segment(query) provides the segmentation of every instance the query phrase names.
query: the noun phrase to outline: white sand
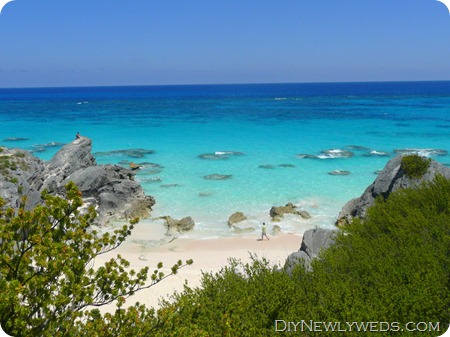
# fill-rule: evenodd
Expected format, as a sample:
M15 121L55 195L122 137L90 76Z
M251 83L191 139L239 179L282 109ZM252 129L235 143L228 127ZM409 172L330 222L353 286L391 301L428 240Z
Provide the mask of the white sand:
M96 267L119 254L130 262L132 268L137 270L148 265L152 272L158 263L162 262L164 267L162 271L166 274L170 274L170 267L180 260L193 259L194 263L181 269L178 273L147 289L143 290L128 298L126 304L131 305L138 301L149 307L157 308L161 297L166 297L176 291L182 291L185 279L191 287L200 285L202 272L217 272L228 263L229 258L238 258L245 262L250 261L250 253L255 254L259 257L268 259L271 263L283 266L288 255L300 248L302 236L294 234L279 234L267 240L261 241L256 238L245 238L239 237L201 240L177 239L163 246L155 248L148 248L132 242L125 242L115 250L107 254L99 256L96 261ZM114 309L114 305L103 308L103 311L110 311ZM133 234L139 236L139 232Z

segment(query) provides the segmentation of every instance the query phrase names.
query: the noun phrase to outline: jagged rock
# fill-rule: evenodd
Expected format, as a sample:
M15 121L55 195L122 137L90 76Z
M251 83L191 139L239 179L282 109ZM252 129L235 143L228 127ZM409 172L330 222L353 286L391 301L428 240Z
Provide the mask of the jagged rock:
M425 181L432 181L438 173L450 180L450 168L446 167L438 162L431 160L430 165L426 173L419 179L408 177L402 169L401 166L402 155L397 155L388 162L384 168L378 175L375 180L364 192L360 197L351 200L344 206L339 214L336 225L341 226L351 221L352 218L357 217L361 218L365 216L367 209L375 203L375 200L379 195L385 199L393 192L399 189L413 188Z
M307 219L311 218L310 214L306 211L300 211L296 209L296 206L291 203L288 203L284 206L274 206L271 208L269 213L273 221L280 221L282 217L286 214L293 214L301 216L303 219Z
M293 253L289 255L285 263L284 269L287 273L291 274L295 266L300 263L304 263L305 267L310 271L310 266L312 259L316 258L322 250L327 248L334 243L334 237L336 233L336 230L325 229L323 228L318 228L305 231L299 251Z
M85 204L95 206L99 216L97 220L100 223L105 223L112 217L123 219L137 216L142 217L148 216L155 202L153 198L145 195L141 186L135 181L133 172L116 165L97 165L92 153L92 141L86 137L80 137L62 147L49 162L45 162L38 159L27 152L5 149L1 153L9 158L10 167L0 173L0 181L1 195L12 207L17 207L22 195L27 195L27 202L26 206L29 210L41 202L40 195L45 188L52 194L62 195L65 190L65 185L72 180L78 187L83 197Z
M81 137L65 145L54 155L52 159L45 164L46 172L53 177L56 177L59 182L63 181L65 179L71 174L79 170L87 168L96 165L96 161L92 154L92 140L86 137Z
M239 212L235 212L229 217L228 222L228 226L232 227L234 225L245 220L247 220L247 217L243 214L245 213Z
M166 217L162 217L165 221L165 225L168 231L177 232L184 232L192 230L194 228L195 224L194 220L189 216L181 219L174 219L169 216L164 216Z

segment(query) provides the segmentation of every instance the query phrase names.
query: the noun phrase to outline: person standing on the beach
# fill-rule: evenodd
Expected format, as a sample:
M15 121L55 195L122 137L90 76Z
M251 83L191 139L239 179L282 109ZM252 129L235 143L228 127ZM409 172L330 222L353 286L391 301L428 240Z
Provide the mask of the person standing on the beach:
M265 239L264 238L264 235L267 239L268 241L269 239L267 235L267 227L265 223L266 222L263 222L262 229L261 240Z

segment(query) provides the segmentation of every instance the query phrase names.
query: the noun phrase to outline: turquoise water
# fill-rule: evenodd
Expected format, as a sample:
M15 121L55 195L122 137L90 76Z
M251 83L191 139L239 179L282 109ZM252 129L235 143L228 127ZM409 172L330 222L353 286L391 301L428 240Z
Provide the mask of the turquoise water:
M225 223L233 212L242 211L250 217L249 224L255 226L269 219L269 208L291 202L312 214L311 221L290 217L279 223L283 230L289 232L301 232L314 226L331 227L340 209L349 199L359 196L376 177L375 172L383 168L396 149L413 148L445 164L449 164L450 100L450 82L402 82L394 83L280 84L246 85L174 86L29 89L0 89L0 146L27 148L43 159L49 159L63 144L73 140L76 132L91 138L98 163L145 163L136 176L148 194L156 198L153 216L169 215L178 218L191 215L196 222L196 230L187 236L205 237L235 235ZM155 151L140 158L121 152L107 152L137 148ZM225 180L210 180L203 178L212 174L230 176ZM332 170L350 171L349 175L329 175ZM343 150L326 155L320 152L331 149ZM342 153L350 154L350 158L333 158ZM199 158L207 153L209 159Z

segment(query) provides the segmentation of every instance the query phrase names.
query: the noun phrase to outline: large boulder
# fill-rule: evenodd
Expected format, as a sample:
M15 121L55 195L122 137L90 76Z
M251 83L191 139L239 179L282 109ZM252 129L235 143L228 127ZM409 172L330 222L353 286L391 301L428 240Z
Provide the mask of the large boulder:
M245 220L247 220L247 218L243 212L235 212L229 217L228 221L228 225L231 227L232 227L236 224Z
M361 218L365 216L368 208L374 205L376 198L380 196L385 199L393 192L400 189L414 188L426 181L432 181L438 173L450 180L450 169L436 161L431 160L427 171L419 178L410 177L402 167L402 159L403 155L397 155L388 162L384 168L379 174L375 180L364 192L360 197L351 200L344 206L339 214L336 224L339 226L347 224L352 218L356 217Z
M307 270L310 270L311 261L318 256L321 251L327 248L334 243L334 237L336 234L336 230L327 229L321 228L316 228L305 231L299 251L293 253L289 255L285 263L284 269L287 273L291 274L294 267L300 263L304 263Z

